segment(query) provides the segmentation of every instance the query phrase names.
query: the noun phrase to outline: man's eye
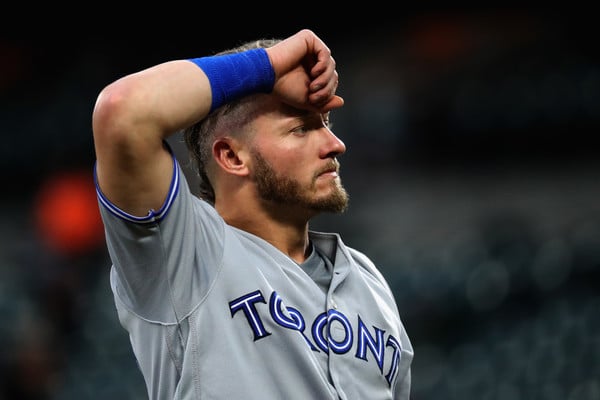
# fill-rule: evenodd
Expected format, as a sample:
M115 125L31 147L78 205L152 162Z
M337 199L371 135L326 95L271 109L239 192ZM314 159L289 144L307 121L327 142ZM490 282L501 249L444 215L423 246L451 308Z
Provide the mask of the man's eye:
M295 133L302 134L307 132L309 130L307 126L303 125L301 126L299 126L291 130L293 131L290 132Z

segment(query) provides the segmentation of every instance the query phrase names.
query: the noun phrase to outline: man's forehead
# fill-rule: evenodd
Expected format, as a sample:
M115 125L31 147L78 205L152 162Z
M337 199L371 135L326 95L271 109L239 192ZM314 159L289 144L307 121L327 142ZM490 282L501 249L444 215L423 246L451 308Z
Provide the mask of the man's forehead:
M322 114L318 112L308 110L295 107L285 103L280 103L280 106L278 112L287 117L309 118L318 117L323 118L321 117L329 115L329 112Z
M295 107L278 99L274 96L268 95L260 96L260 103L256 105L256 110L258 113L266 116L270 114L272 117L276 117L300 119L310 119L317 118L319 119L328 118L330 112L324 113L320 113L316 111Z

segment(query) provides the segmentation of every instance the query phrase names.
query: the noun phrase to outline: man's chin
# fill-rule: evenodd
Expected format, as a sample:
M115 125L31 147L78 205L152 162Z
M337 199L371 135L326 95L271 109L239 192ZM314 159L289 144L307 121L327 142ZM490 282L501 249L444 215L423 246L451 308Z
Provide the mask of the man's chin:
M323 198L312 203L312 209L319 212L323 212L336 213L340 214L346 211L348 207L348 198L345 192L338 192L333 195Z

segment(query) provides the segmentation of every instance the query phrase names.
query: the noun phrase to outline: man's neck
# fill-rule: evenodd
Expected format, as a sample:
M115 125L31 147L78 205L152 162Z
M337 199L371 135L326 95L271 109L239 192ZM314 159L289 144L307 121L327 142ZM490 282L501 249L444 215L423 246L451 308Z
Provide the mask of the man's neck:
M285 212L272 209L267 210L263 208L251 207L239 207L231 208L221 207L218 203L214 206L227 224L250 233L265 240L297 262L302 263L306 258L309 250L308 227L308 220L298 218L298 213L290 213L290 209Z

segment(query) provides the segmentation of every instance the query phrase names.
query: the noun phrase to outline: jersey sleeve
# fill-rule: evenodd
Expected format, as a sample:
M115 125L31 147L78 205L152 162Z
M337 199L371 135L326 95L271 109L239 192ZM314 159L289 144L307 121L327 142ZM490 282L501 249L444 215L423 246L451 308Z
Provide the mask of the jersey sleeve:
M173 173L169 192L160 210L150 210L145 217L137 217L120 210L105 197L96 181L100 213L104 224L107 248L112 262L111 275L111 286L116 300L120 306L146 320L166 324L177 323L187 316L206 295L218 272L222 257L224 229L224 223L211 205L191 194L181 167L173 154Z

